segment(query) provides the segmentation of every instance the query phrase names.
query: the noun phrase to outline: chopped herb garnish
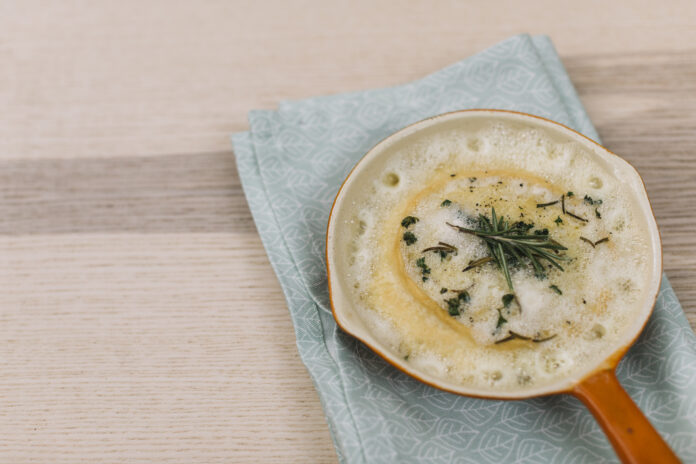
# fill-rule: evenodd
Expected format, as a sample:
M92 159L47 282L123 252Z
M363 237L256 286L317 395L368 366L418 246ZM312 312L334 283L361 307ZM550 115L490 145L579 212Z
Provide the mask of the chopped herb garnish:
M562 195L561 200L562 211L564 215L567 215L583 222L588 222L588 220L577 215L567 210L565 206L565 196L567 195ZM572 195L572 192L568 192L571 193Z
M517 339L528 341L531 341L535 343L539 343L547 341L555 338L558 334L554 334L548 337L542 338L534 338L526 336L516 333L512 331L509 331L507 336L502 339L496 341L495 344L498 344Z
M457 251L451 248L440 246L434 246L422 250L422 252L436 251L448 253Z
M515 298L514 294L505 294L502 298L502 302L505 308L507 308L514 299Z
M457 253L457 248L453 246L443 242L438 242L438 246L435 246L424 249L422 252L434 251L438 253L443 261L449 253Z
M531 341L535 343L539 343L551 340L557 336L557 334L554 334L544 338L533 338Z
M422 252L435 251L445 250L449 252L453 252L457 251L457 248L444 242L438 242L438 245L424 249Z
M508 263L511 259L521 262L522 258L527 258L537 272L544 272L539 260L545 260L562 271L564 270L557 261L568 259L551 252L568 249L552 239L547 234L527 234L522 231L510 227L509 222L502 218L498 218L493 207L490 218L479 214L479 223L477 229L471 229L446 223L460 232L477 236L486 242L490 257L494 259L506 279L509 289L514 292L509 270Z
M534 223L526 223L522 221L516 221L512 226L512 228L515 228L520 230L524 232L527 232L534 227Z
M403 239L407 245L411 246L409 245L411 245L418 241L416 237L412 232L408 231L403 234Z
M480 266L489 262L494 261L493 257L488 256L483 258L472 261L470 261L468 265L462 270L465 272L476 267Z
M460 309L460 302L458 298L452 298L444 301L447 303L448 307L448 312L450 316L457 316L461 314Z
M451 316L455 316L460 315L463 309L460 305L465 304L470 301L470 296L466 290L457 291L459 290L451 290L459 293L456 297L449 299L445 300L448 306L448 311Z
M478 179L475 177L469 177L469 181L472 183L476 181Z
M559 215L554 221L557 225L559 225L563 223L563 222Z
M535 235L547 235L549 234L549 230L546 228L542 229L536 230L533 232Z
M447 292L448 290L448 289L443 287L442 289L441 287L440 294L443 294Z
M604 202L601 199L595 200L591 197L587 195L585 195L583 200L586 204L593 205L600 205Z
M557 200L550 202L546 203L536 204L536 207L539 208L543 208L549 206L555 205L555 204L559 203L559 200Z
M419 221L420 220L416 217L410 216L406 216L406 217L402 219L401 224L402 227L407 228Z
M454 174L450 174L450 177L455 177L456 175L456 173L452 173Z
M503 324L508 322L502 315L501 309L498 309L499 316L496 324L496 329L499 329Z
M553 290L555 292L560 295L564 294L563 293L559 288L558 286L554 285L550 285L549 288Z
M568 191L566 194L566 196L571 197L575 196L573 195L575 194L571 191Z
M440 206L443 207L447 207L451 205L451 200L447 199L445 199L441 204Z
M594 249L596 246L596 245L609 241L609 237L606 237L594 242L586 238L581 236L580 239L591 245Z
M403 359L406 361L410 360L409 359L409 355L405 355Z
M599 211L598 212L598 208L595 208L595 214L598 219L601 219L601 215Z
M424 282L428 280L428 276L431 272L431 269L429 268L425 262L425 258L421 257L416 261L416 265L421 269L422 277L422 279Z
M567 210L566 209L565 214L578 220L584 222L588 222L588 220L582 217L576 215Z
M502 339L496 341L495 344L503 343L512 340L516 339L527 340L531 340L531 338L529 337L518 334L512 331L508 331L508 336Z

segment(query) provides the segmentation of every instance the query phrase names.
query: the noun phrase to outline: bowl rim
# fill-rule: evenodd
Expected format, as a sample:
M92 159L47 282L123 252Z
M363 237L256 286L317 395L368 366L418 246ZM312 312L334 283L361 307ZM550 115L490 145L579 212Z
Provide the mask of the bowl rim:
M576 386L601 371L614 370L622 358L644 330L653 312L659 295L664 267L661 236L652 205L649 200L644 180L635 167L623 158L582 133L559 122L544 117L518 111L501 109L474 108L453 111L439 114L414 122L386 136L369 149L355 164L343 181L335 197L330 210L326 228L325 245L325 254L329 300L333 317L340 329L358 340L392 366L409 376L436 389L463 396L486 399L515 400L547 396L562 393L572 393ZM599 150L615 157L633 171L639 180L650 213L648 217L652 219L655 235L651 232L651 243L656 238L655 258L659 263L651 283L656 283L650 310L645 312L643 320L627 340L583 375L566 385L555 388L545 387L517 392L508 390L483 394L478 392L465 392L466 387L457 390L423 377L416 369L410 369L404 364L397 361L360 335L349 329L346 323L342 321L336 307L332 284L330 246L331 233L337 206L345 187L360 165L386 144L406 136L418 130L419 126L430 127L429 124L436 124L439 119L445 120L461 115L487 113L492 116L507 115L523 120L536 120L575 137ZM552 382L551 386L570 377L569 376L558 381Z

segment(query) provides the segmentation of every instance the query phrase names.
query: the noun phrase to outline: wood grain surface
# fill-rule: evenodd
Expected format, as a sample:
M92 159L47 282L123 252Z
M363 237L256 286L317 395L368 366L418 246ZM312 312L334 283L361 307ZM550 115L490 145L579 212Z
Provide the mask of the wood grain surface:
M228 135L247 128L246 113L253 108L272 108L281 100L403 83L438 69L519 32L550 34L606 146L634 164L644 177L664 239L665 269L692 325L696 328L696 208L696 1L598 1L403 2L389 1L320 2L136 1L0 1L0 421L0 462L202 462L335 463L335 455L316 393L298 357L287 308L252 221L237 175Z

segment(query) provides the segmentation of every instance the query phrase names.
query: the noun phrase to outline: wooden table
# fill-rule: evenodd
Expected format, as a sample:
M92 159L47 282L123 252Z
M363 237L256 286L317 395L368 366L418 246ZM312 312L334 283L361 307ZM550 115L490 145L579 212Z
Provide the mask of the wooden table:
M298 357L285 301L260 242L240 186L228 135L247 128L247 110L274 107L281 100L403 83L450 64L518 32L549 33L606 145L632 162L644 176L664 238L665 267L692 325L696 327L696 210L696 1L528 1L436 3L429 1L277 2L181 1L4 1L0 4L0 462L248 462L287 463L332 462L336 459L316 393Z

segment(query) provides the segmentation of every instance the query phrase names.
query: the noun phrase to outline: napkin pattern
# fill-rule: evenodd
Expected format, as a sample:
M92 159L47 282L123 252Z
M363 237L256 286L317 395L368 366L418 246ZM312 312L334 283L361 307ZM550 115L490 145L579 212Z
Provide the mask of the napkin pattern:
M574 398L561 396L509 402L468 398L435 390L394 369L361 344L338 329L330 313L324 260L325 230L331 204L343 179L363 154L382 138L415 121L448 111L470 108L495 108L522 111L556 120L599 140L549 39L524 35L511 38L472 57L415 82L397 87L280 103L278 111L251 111L249 132L232 135L239 173L257 228L285 294L295 328L298 349L318 391L340 461L349 463L438 462L446 463L553 462L584 463L615 462L616 458L601 430L583 406ZM642 336L618 368L618 376L625 388L685 462L696 462L696 339L665 276L656 307Z

